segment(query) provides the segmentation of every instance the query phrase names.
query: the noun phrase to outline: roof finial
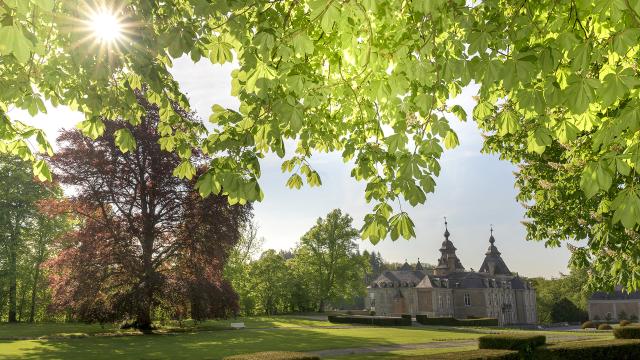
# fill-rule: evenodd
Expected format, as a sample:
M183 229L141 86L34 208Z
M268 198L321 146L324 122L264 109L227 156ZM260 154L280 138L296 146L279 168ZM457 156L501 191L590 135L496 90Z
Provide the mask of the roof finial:
M495 241L495 239L493 235L493 224L490 224L490 235L491 233L489 241L492 245Z
M448 230L448 224L446 216L444 217L445 223L445 231L444 235L447 240L450 235L449 231Z

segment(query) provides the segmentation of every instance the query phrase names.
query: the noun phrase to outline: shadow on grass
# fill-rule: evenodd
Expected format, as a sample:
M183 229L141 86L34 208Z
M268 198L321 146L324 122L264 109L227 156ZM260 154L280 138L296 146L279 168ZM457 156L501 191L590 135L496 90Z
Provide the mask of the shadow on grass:
M395 328L370 328L330 329L317 329L296 328L269 330L251 330L185 333L181 334L120 337L89 337L80 339L48 340L0 341L0 359L111 359L115 358L128 359L220 359L227 355L272 350L306 351L388 345L404 343L426 343L442 337L454 340L465 334L427 331L418 332L410 328L403 329Z

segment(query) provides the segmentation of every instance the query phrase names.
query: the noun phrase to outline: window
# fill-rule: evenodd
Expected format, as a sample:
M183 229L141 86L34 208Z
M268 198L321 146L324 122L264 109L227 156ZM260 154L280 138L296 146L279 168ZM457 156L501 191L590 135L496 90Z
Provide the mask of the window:
M464 296L464 300L465 306L471 306L470 295L469 293L465 293Z

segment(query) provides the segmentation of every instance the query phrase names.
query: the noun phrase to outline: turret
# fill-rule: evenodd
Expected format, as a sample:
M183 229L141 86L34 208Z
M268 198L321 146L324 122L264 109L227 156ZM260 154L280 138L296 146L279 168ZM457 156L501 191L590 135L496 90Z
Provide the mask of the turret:
M501 253L500 253L495 245L495 239L493 235L493 229L491 226L490 231L491 234L489 240L490 244L488 249L485 254L485 258L478 272L483 272L488 273L492 275L511 275L511 273L507 266L501 257Z
M456 249L452 242L449 240L450 234L448 230L448 224L445 217L445 230L444 235L445 239L442 243L442 247L438 250L441 252L441 256L438 261L438 264L435 270L435 275L440 275L438 276L446 275L453 272L457 272L464 271L464 268L461 263L456 254Z

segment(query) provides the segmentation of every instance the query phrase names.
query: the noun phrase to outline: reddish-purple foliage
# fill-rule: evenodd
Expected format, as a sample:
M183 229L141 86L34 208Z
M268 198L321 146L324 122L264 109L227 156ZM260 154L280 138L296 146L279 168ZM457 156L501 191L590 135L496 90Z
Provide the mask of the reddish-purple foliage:
M70 190L72 195L68 207L80 219L76 229L62 240L59 255L49 263L52 270L53 309L66 312L85 321L111 321L135 318L136 326L143 328L150 326L154 310L162 310L176 317L190 316L197 319L225 316L237 311L237 296L227 281L222 278L222 270L229 251L238 240L241 227L251 218L251 205L229 205L225 196L211 196L203 200L194 189L194 182L172 177L172 171L181 162L177 155L162 151L158 143L157 127L159 119L157 108L140 97L139 102L148 111L137 126L122 122L106 122L105 135L94 141L75 130L62 132L58 140L61 149L51 160L54 166L56 179ZM114 145L114 132L121 127L129 128L137 142L137 148L125 155ZM184 118L190 115L178 111Z

